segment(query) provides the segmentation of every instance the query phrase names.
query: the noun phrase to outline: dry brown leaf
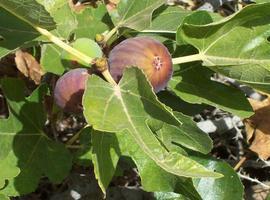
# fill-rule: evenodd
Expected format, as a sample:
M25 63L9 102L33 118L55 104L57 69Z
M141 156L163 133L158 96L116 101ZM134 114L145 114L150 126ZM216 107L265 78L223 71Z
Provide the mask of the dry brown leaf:
M21 50L17 50L15 54L15 62L18 69L24 76L28 77L36 83L34 84L40 84L41 78L43 74L44 76L44 72L42 69L40 65L34 57L30 54Z
M255 114L249 118L244 120L244 122L246 127L247 137L247 141L251 143L249 149L257 153L260 158L265 160L269 158L270 156L270 98L269 96L263 101L257 101L252 99L248 99L255 112Z

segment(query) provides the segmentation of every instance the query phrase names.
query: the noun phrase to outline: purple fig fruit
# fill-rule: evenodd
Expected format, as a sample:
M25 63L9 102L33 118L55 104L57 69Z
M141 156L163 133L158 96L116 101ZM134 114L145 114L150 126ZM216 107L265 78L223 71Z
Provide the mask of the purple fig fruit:
M172 75L173 69L172 59L170 54L167 48L163 44L156 40L148 37L137 37L133 38L127 39L115 46L111 51L109 55L109 70L113 78L117 83L121 79L124 69L132 66L136 66L143 70L143 71L153 87L153 88L156 93L165 88Z
M83 109L82 104L82 98L85 88L87 79L90 74L89 73L87 69L82 68L79 68L71 70L70 71L66 73L57 80L56 85L54 91L54 98L57 105L65 111L67 112L78 113L82 112Z

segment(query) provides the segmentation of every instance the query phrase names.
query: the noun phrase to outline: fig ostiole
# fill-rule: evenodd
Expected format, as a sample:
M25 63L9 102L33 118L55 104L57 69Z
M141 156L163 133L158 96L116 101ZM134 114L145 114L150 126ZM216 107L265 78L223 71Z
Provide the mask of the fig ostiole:
M153 88L156 93L164 89L171 77L173 72L173 68L172 59L170 54L168 50L163 44L156 40L149 37L137 37L133 38L127 39L115 46L110 52L108 61L109 65L109 70L113 78L117 83L121 79L124 69L128 67L135 66L139 67L145 74L151 84Z
M54 90L54 95L55 103L66 112L75 113L80 113L83 111L82 102L82 98L85 88L87 79L90 75L90 74L87 69L83 68L76 68L78 69L73 69L69 71L59 78L56 83Z

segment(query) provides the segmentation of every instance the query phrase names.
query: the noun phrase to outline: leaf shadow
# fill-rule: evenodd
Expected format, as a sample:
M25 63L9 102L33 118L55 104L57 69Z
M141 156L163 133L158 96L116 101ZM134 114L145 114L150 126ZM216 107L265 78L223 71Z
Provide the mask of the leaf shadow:
M27 43L28 42L32 41L40 35L34 28L25 22L17 19L14 15L10 14L9 12L2 8L0 8L0 18L6 20L1 20L0 31L0 33L2 40L0 40L0 47L3 47L10 50L13 50Z

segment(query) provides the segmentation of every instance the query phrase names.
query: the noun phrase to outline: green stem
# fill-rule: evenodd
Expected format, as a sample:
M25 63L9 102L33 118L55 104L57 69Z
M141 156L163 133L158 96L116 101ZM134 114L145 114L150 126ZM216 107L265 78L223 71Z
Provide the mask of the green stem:
M116 33L119 27L117 26L115 27L109 32L105 35L104 39L104 43L107 43L110 38Z
M195 54L193 55L186 56L174 58L172 60L173 64L178 64L190 62L203 60L202 59L202 55L200 54Z
M79 59L87 63L91 64L93 60L94 59L86 55L75 49L69 45L62 41L62 40L55 36L51 33L45 29L39 27L35 27L37 31L41 33L44 37L45 36L52 42L66 51L75 56Z
M86 55L62 41L62 40L55 36L47 30L37 26L34 26L35 29L44 36L45 36L52 42L61 48L65 50L76 57L82 61L83 61L86 63L93 64L94 60L94 59ZM104 70L106 71L102 72L103 75L106 80L110 83L114 85L118 85L117 84L112 77L108 70Z

